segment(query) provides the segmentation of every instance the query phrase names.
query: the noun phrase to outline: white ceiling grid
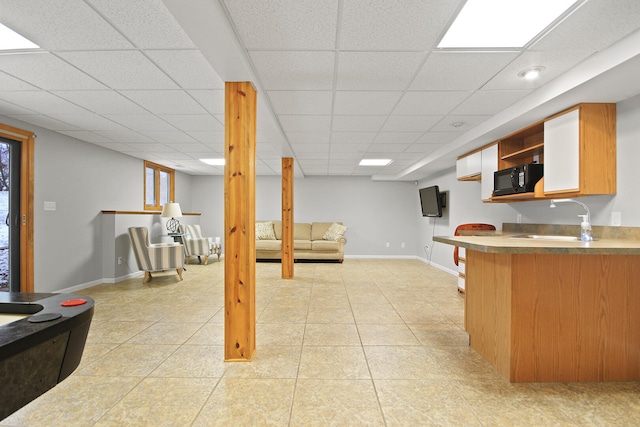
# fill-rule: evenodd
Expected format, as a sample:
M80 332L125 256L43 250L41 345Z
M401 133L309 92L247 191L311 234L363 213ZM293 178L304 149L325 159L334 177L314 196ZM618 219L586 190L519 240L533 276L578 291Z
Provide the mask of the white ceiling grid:
M523 49L484 51L441 51L435 47L465 1L417 0L213 0L224 16L211 17L212 26L224 19L242 49L241 53L270 112L258 118L257 174L279 175L282 155L291 151L303 175L365 175L383 179L414 179L436 171L462 151L462 141L490 119L515 106L585 60L640 29L640 2L633 0L587 0L548 33ZM196 18L207 3L172 0L3 0L0 4L0 21L43 47L38 52L0 53L0 114L133 156L157 162L193 175L221 175L224 168L202 164L199 158L224 156L224 82L215 71L205 44L218 43L215 37L193 37L217 29L191 21L185 26L185 14ZM529 83L516 75L526 67L545 66L541 80ZM386 167L360 167L360 159L387 157L394 161ZM281 141L261 129L264 124L280 130ZM474 138L465 149L481 142ZM630 87L627 96L638 92Z

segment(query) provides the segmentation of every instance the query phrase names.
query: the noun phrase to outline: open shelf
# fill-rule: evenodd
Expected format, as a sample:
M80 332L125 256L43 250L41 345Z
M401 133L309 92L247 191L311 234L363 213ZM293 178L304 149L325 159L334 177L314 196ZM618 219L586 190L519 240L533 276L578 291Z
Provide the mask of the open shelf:
M532 146L507 154L501 157L501 160L505 160L518 157L521 156L527 155L532 152L538 149L542 149L544 147L544 143L542 142Z

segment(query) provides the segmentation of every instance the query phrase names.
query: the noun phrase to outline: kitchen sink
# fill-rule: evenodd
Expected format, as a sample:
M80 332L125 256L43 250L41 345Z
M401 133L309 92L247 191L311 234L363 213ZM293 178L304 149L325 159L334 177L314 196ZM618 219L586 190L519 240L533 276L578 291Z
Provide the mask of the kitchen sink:
M540 240L563 241L571 242L576 241L581 241L580 237L575 236L559 235L548 235L528 234L520 235L510 236L511 238L526 239Z

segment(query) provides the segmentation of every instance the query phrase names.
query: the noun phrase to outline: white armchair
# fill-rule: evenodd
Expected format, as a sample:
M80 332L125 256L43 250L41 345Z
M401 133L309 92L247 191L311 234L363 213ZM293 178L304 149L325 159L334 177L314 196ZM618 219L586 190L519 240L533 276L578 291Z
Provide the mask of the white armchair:
M179 277L179 281L183 280L182 274L183 270L184 254L184 249L182 245L178 244L150 244L148 235L148 231L146 227L130 227L128 231L131 239L135 257L139 269L144 271L144 275L143 284L152 279L151 273L175 268Z
M203 237L200 226L196 224L194 225L180 225L179 228L184 244L187 261L187 263L192 256L197 256L200 263L202 262L201 257L204 257L204 264L208 264L208 259L211 254L217 254L219 262L220 258L220 245L215 242L213 238Z

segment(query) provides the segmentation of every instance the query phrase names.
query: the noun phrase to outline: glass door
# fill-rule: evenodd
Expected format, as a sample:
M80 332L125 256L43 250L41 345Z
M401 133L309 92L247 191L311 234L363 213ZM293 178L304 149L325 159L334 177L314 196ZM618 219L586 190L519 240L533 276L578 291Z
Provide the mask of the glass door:
M20 286L20 161L21 157L20 152L21 146L19 142L0 137L0 270L0 291L20 292Z

